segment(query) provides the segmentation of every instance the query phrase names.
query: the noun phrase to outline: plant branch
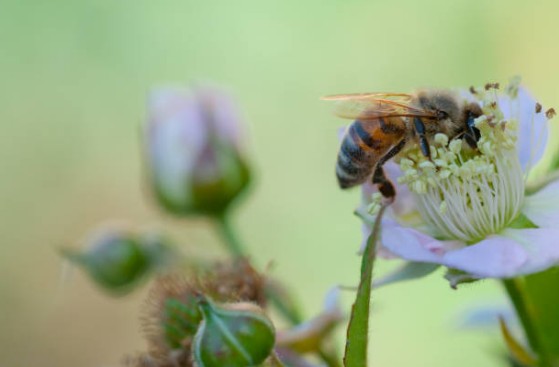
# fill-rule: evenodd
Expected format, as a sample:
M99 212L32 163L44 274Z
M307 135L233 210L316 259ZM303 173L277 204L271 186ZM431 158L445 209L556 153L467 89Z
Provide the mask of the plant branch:
M235 230L226 214L216 217L217 229L227 250L233 258L238 258L246 256L247 253L237 235ZM296 309L290 308L281 303L276 294L271 294L273 303L277 306L278 311L289 321L291 325L295 326L301 322L300 312ZM330 350L326 350L321 347L317 352L320 358L330 367L339 367L341 366L337 359L339 358ZM285 297L291 297L286 292Z
M216 218L217 224L217 229L220 235L227 250L233 257L238 258L246 256L246 252L243 247L236 234L230 222L229 217L225 214L221 215Z

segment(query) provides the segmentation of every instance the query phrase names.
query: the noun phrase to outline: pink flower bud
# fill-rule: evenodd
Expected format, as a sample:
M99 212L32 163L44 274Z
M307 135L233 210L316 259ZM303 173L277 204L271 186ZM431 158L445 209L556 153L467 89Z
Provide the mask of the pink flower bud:
M244 190L249 182L249 169L241 151L241 120L235 102L228 93L215 87L201 86L191 89L176 87L159 88L152 92L149 102L149 120L146 130L148 150L147 152L151 179L157 198L164 208L175 214L201 214L218 215L223 213L237 196Z

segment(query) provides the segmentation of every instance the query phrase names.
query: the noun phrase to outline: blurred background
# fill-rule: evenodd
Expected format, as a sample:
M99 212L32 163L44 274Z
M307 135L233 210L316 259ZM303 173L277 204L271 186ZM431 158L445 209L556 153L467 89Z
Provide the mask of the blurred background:
M0 12L0 232L0 366L117 366L123 354L145 349L138 317L147 286L122 299L102 293L80 270L61 283L62 262L56 250L61 246L79 247L83 237L106 222L124 220L140 228L160 228L189 253L210 257L224 254L210 224L203 220L178 221L163 214L149 197L142 163L141 128L146 115L145 98L151 87L165 83L210 80L228 86L236 93L248 125L249 151L257 175L251 193L239 208L235 222L260 267L274 261L273 273L295 288L309 315L320 310L323 294L332 284L355 285L358 279L360 222L351 214L360 196L357 191L343 192L337 188L334 173L338 128L342 123L318 97L326 94L373 91L405 92L421 86L449 87L479 85L491 80L504 82L517 73L544 105L559 105L559 75L556 70L559 3L552 1L357 1L268 1L110 0L54 1L0 0ZM391 286L374 293L371 327L371 365L494 366L501 343L498 333L458 332L459 313L478 304L505 303L498 282L481 282L452 291L439 272L423 280ZM377 276L393 265L381 263ZM354 293L346 292L345 299L348 306Z

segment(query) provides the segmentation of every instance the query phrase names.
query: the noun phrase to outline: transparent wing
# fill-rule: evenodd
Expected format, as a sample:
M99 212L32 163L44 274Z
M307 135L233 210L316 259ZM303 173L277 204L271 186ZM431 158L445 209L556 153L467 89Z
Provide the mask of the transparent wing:
M394 116L408 116L429 117L433 118L437 117L433 113L411 105L412 95L408 94L388 93L362 93L358 94L343 94L324 97L321 99L334 102L334 113L340 117L350 119L358 119L363 120Z

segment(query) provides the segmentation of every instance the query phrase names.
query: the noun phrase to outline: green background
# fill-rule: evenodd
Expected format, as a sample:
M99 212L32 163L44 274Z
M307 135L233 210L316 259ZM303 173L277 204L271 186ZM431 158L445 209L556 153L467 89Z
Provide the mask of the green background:
M259 265L274 264L270 271L295 287L309 314L319 311L323 294L333 284L356 285L359 266L360 223L352 214L359 193L338 190L334 175L338 127L345 122L331 116L329 107L318 98L333 93L380 91L406 92L422 86L446 87L479 85L489 81L504 81L518 73L545 106L556 104L559 98L557 1L492 1L265 1L109 0L54 1L0 0L0 365L5 366L116 366L124 354L145 349L137 320L146 289L116 300L101 292L79 271L66 273L56 249L63 245L77 247L91 230L113 222L126 222L137 228L161 228L182 245L184 253L208 257L223 253L209 223L201 219L181 221L162 215L149 196L142 165L141 127L145 117L145 100L151 86L208 79L230 87L238 97L247 123L247 149L257 175L250 195L234 218ZM371 366L492 366L502 348L497 332L458 331L456 325L464 310L488 302L505 302L499 284L489 280L452 291L438 273L426 279L381 289L374 293L371 327ZM376 275L382 274L393 265L382 263ZM346 292L343 297L348 306L354 293Z

